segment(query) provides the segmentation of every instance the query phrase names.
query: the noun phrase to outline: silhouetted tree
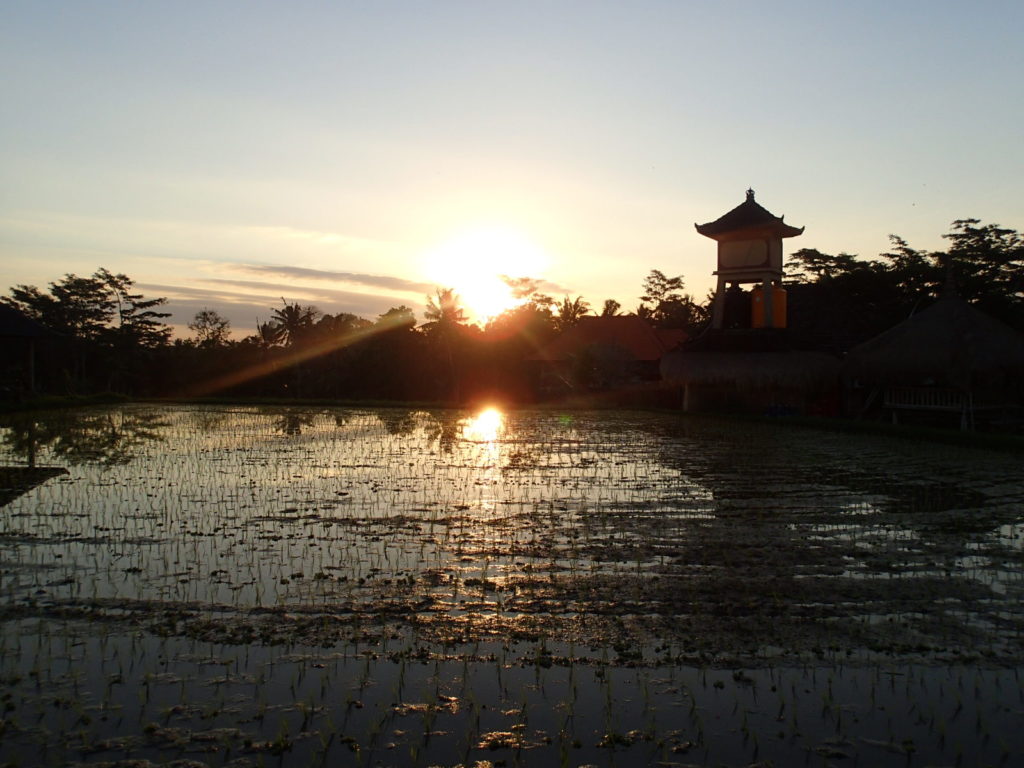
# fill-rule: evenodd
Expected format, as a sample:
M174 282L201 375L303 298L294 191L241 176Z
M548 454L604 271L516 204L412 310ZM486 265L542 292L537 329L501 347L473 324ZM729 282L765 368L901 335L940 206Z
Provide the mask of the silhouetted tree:
M78 339L98 340L113 318L114 309L111 297L102 279L96 276L84 278L68 273L60 281L49 283L49 293L44 293L34 286L20 285L10 288L10 296L3 299L4 303L14 307L43 325L61 334Z
M606 299L603 304L601 316L606 317L618 315L622 305L617 301L613 299Z
M1024 241L1017 231L994 224L982 225L978 219L959 219L952 223L952 231L943 237L951 242L948 252L951 275L961 296L976 303L985 311L1020 329L1024 329Z
M691 295L683 293L684 284L682 276L668 277L658 270L654 269L648 274L643 283L644 293L640 298L643 303L637 308L636 314L661 328L681 328L694 335L708 320L708 309L694 301Z
M215 310L206 308L195 314L193 320L188 323L188 327L195 335L195 342L199 347L210 348L222 347L227 343L230 326L230 321Z
M588 314L590 307L588 303L580 296L572 300L566 295L562 302L557 305L557 312L554 318L554 324L557 331L565 331L577 324L582 317Z
M271 321L261 323L257 320L257 331L252 338L257 346L265 350L283 343L284 333L282 327Z
M427 296L427 306L424 314L427 321L423 327L438 357L443 360L443 376L445 383L440 387L445 394L456 402L461 400L462 365L465 351L465 337L463 333L466 327L467 316L460 304L458 295L450 288L437 288L435 296Z
M273 315L272 322L280 328L282 336L282 342L290 347L301 343L312 327L314 323L321 313L315 306L302 306L297 303L290 304L282 297L283 307L272 310Z
M171 330L161 319L171 316L169 312L158 312L154 308L166 304L166 298L145 299L141 294L130 292L135 282L124 274L113 274L102 268L95 273L94 277L102 281L110 294L113 311L113 325L109 330L115 344L122 347L135 346L151 349L164 345L169 341Z
M102 268L86 279L69 273L60 280L49 284L49 290L46 294L34 286L21 285L14 287L2 301L63 336L64 351L57 368L63 371L64 383L71 391L92 390L103 388L126 388L135 391L154 373L150 352L167 344L171 330L161 320L169 314L154 309L167 301L163 298L147 299L131 290L135 283L124 274L113 274ZM43 383L52 389L55 381Z
M432 330L446 331L456 326L466 324L467 316L460 303L458 295L450 288L437 288L435 296L428 296L425 317L427 321L425 327Z
M404 305L391 308L384 313L378 316L376 323L377 327L385 330L405 327L411 329L415 327L416 320L413 310Z
M785 266L787 277L798 282L815 282L836 277L847 273L856 267L858 263L855 255L844 253L836 255L826 254L811 248L805 248L796 251L789 256Z

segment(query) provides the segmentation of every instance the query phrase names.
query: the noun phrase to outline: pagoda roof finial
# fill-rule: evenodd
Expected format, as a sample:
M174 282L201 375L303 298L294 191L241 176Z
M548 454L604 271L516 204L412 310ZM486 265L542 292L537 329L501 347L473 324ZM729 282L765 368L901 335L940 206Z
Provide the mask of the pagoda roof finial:
M775 236L785 238L800 235L803 231L803 227L797 228L785 223L783 217L772 214L755 201L753 188L747 188L745 201L714 221L703 224L695 224L697 232L713 239L730 238L735 239L736 233L751 232L768 232Z

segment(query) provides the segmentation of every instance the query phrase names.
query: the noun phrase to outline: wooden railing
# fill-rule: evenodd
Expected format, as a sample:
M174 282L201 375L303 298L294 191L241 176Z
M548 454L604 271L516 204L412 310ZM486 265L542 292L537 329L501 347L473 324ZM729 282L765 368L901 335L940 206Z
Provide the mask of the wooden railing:
M960 390L941 388L919 387L888 388L884 395L884 407L891 408L922 410L934 410L962 412L970 408L969 396Z

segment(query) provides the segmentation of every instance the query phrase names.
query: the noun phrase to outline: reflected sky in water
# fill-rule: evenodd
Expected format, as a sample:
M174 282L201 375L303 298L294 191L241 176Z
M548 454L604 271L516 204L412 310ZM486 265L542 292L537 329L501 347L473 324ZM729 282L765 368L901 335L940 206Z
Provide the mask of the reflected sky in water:
M897 440L653 414L302 408L132 406L7 421L2 433L4 463L50 465L69 469L7 503L0 527L0 558L13 566L0 577L3 599L10 603L39 592L57 605L115 600L216 606L223 615L252 608L301 607L385 617L426 638L480 638L538 630L588 643L615 636L630 642L686 642L695 649L769 646L799 652L827 642L849 648L980 644L1002 657L1020 653L1024 480L1017 457Z

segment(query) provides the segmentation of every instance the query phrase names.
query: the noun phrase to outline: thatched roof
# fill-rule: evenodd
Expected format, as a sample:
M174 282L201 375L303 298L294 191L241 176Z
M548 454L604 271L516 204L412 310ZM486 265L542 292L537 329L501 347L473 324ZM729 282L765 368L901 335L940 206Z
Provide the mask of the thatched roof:
M800 235L804 231L803 227L797 228L785 223L782 216L777 217L754 201L754 191L748 188L745 201L714 221L703 224L695 224L696 231L701 234L717 240L720 236L747 230L760 230L769 229L784 238Z
M958 297L948 295L936 301L933 305L850 351L843 369L844 377L869 382L888 384L930 384L968 388L978 375L986 375L1024 372L1024 336L1009 326L977 309Z
M662 360L660 368L662 380L682 384L734 384L740 388L757 388L767 386L805 388L837 382L841 363L837 358L820 352L797 350L746 352L712 352L688 351L684 348L667 354Z
M679 329L655 329L643 318L633 315L613 316L583 316L576 325L562 333L545 346L533 359L548 362L566 361L581 354L586 349L596 347L610 348L620 351L624 358L639 361L657 361L668 351L686 339L686 332Z
M0 337L17 338L33 338L52 337L53 333L18 310L0 302Z

